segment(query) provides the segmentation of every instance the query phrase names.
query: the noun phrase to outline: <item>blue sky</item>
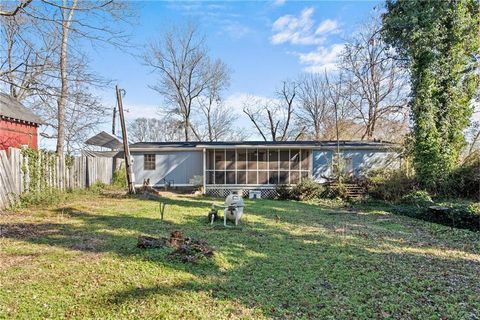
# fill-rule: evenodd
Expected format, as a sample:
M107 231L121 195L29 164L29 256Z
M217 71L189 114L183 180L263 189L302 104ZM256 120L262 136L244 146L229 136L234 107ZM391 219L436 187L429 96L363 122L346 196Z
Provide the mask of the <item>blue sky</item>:
M338 50L338 46L371 14L375 6L382 6L383 1L286 1L222 1L192 2L162 1L140 2L138 20L132 31L133 37L132 41L139 49L147 40L157 38L165 31L175 25L181 25L190 21L198 24L205 34L211 56L220 58L232 69L231 84L225 97L246 93L269 97L282 80L295 77L302 72L328 67ZM92 67L103 75L116 80L127 91L126 102L130 104L150 106L162 103L162 98L147 86L155 81L155 76L134 57L115 48L103 48L96 56ZM106 93L106 101L113 102L113 93ZM319 27L323 27L318 34L314 34Z
M232 70L230 87L225 93L226 102L240 114L240 99L247 94L270 98L282 80L295 78L303 72L323 71L332 67L343 43L355 29L371 15L375 6L382 8L384 1L278 1L224 1L190 2L166 1L134 2L139 14L136 24L131 27L132 41L139 54L148 40L160 37L162 33L174 26L192 22L197 24L205 35L211 56L222 59ZM162 98L147 86L154 83L156 78L137 58L117 48L103 48L91 52L93 57L92 69L104 76L114 80L127 91L124 102L129 111L127 117L131 119L141 116L154 117L159 105L163 103ZM102 93L106 106L114 106L114 88ZM250 125L246 119L241 119L240 123L246 126ZM109 129L110 124L106 124L104 128Z

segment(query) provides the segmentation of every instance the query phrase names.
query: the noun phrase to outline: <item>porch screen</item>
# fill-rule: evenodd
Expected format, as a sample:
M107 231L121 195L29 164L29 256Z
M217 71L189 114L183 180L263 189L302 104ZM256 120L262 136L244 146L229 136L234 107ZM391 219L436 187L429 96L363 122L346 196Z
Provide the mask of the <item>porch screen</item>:
M216 149L207 151L206 176L207 184L236 185L266 185L289 184L298 184L301 180L309 177L310 167L310 151L305 149L239 148L237 149Z

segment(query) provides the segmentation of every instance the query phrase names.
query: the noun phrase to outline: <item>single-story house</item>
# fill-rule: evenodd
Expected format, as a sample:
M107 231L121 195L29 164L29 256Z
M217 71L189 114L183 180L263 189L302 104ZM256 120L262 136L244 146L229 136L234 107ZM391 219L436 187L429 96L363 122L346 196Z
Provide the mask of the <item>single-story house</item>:
M8 150L9 147L15 147L28 146L29 148L36 149L38 148L38 134L37 132L39 125L43 123L42 119L9 95L0 92L0 150Z
M295 185L303 179L308 178L320 183L325 182L332 174L332 159L338 148L344 161L344 168L348 173L359 176L372 169L377 169L385 167L396 168L400 166L399 146L394 143L366 141L340 141L338 145L336 141L291 141L273 142L246 141L242 142L143 142L130 145L130 149L135 186L139 187L148 179L153 187L193 187L202 186L207 195L225 196L233 189L243 189L245 194L250 190L260 190L263 196L269 196L278 184Z

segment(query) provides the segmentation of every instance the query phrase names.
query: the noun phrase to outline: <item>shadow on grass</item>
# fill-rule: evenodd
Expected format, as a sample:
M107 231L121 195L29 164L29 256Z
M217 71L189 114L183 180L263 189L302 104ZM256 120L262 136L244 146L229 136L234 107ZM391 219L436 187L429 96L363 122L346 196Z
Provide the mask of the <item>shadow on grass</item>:
M141 288L132 288L109 293L105 300L107 304L116 305L128 302L140 302L151 297L186 292L206 292L211 298L238 302L249 308L258 308L268 317L315 318L331 315L341 318L395 318L412 318L431 315L465 316L480 306L476 299L480 294L475 278L480 270L479 260L461 258L462 251L459 256L448 260L437 251L448 249L461 249L449 244L429 243L430 235L399 224L397 219L391 221L342 209L340 214L329 214L336 211L310 204L272 201L258 202L247 201L248 215L255 216L255 221L247 219L241 228L210 227L207 223L206 214L212 202L208 199L165 198L166 205L177 206L186 210L205 210L205 215L186 214L181 223L162 223L158 219L120 212L116 215L97 214L78 210L74 207L59 208L57 214L73 219L73 222L43 223L1 224L2 236L38 244L48 245L89 252L112 252L124 258L151 261L197 276L193 280L174 285L164 284ZM176 228L190 236L204 239L217 248L218 253L228 266L220 266L214 260L194 266L166 259L166 254L135 248L138 234L166 235ZM462 253L478 254L478 249L469 248ZM438 250L425 252L421 249Z

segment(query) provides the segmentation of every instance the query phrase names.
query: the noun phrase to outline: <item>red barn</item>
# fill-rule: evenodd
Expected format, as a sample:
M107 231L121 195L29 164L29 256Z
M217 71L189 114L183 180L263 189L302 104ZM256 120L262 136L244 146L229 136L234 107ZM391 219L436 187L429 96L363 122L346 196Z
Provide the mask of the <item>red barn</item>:
M38 144L37 130L42 121L42 120L30 110L13 98L6 94L0 93L0 150L5 150L11 147L19 147L23 145L27 145L33 149L38 149Z

